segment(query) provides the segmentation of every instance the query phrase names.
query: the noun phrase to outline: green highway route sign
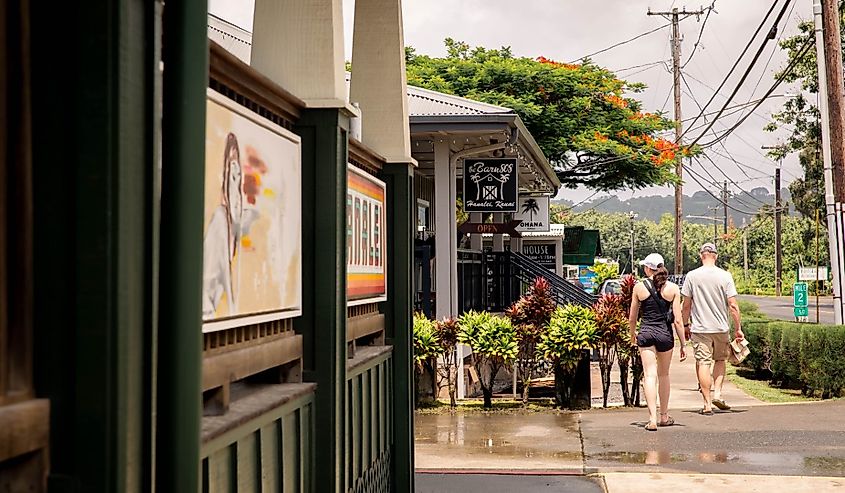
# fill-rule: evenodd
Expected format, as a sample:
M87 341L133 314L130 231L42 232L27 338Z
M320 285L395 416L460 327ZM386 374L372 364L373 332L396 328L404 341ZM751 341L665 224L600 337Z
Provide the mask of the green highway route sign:
M796 317L798 312L798 308L804 308L805 313L808 306L808 284L801 282L793 284L793 304L796 309Z
M804 306L805 307L795 307L794 310L794 315L796 318L807 317L809 316L809 312L808 307Z

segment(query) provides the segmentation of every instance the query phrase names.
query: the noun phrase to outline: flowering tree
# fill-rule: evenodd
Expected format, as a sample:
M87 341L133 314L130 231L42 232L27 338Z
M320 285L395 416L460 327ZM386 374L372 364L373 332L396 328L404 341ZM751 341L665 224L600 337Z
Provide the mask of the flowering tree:
M447 56L441 59L418 54L410 47L406 53L408 84L461 96L513 109L522 119L555 169L564 186L572 188L583 185L600 190L610 190L670 184L677 181L674 169L677 160L691 152L659 136L660 132L672 128L672 123L661 114L643 112L639 101L629 96L642 91L645 86L617 78L612 72L586 59L577 64L559 63L541 56L537 58L515 57L509 48L496 49L472 48L465 43L446 38Z

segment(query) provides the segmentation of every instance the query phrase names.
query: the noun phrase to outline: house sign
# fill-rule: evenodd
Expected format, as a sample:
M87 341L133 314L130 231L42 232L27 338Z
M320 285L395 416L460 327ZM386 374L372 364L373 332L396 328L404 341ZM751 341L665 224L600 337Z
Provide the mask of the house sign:
M469 212L517 212L518 182L518 167L516 158L486 158L484 159L465 159L464 164L463 182L464 186L464 211Z

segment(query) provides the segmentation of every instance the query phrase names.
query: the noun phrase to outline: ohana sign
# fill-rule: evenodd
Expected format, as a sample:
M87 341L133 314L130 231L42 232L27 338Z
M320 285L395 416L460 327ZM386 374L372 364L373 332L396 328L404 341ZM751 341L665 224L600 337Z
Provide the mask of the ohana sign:
M469 212L517 212L518 182L518 167L516 158L492 159L465 159L464 164L463 180L464 186L464 211Z

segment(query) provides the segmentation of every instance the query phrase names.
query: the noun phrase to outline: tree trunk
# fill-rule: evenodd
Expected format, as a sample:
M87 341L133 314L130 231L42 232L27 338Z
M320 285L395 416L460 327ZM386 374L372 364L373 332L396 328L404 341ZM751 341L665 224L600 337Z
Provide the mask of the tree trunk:
M599 364L602 381L603 403L603 407L608 408L608 397L609 393L611 369L612 368L607 362L600 359Z
M527 406L528 402L531 379L524 379L522 382L523 386L522 393L522 402L523 406Z
M617 364L620 371L620 382L624 406L630 406L632 402L631 400L630 389L628 381L629 371L629 357L620 357Z
M488 409L492 408L492 388L487 388L482 384L483 404L484 409Z
M455 409L456 405L457 379L457 369L455 365L448 365L448 386L450 401L450 407Z
M555 400L556 406L562 409L568 409L572 407L572 378L571 374L558 364L555 364L554 369L555 387Z
M640 399L641 397L640 386L643 375L643 370L642 361L640 356L638 353L632 356L632 390L631 388L632 395L633 407L640 407Z

